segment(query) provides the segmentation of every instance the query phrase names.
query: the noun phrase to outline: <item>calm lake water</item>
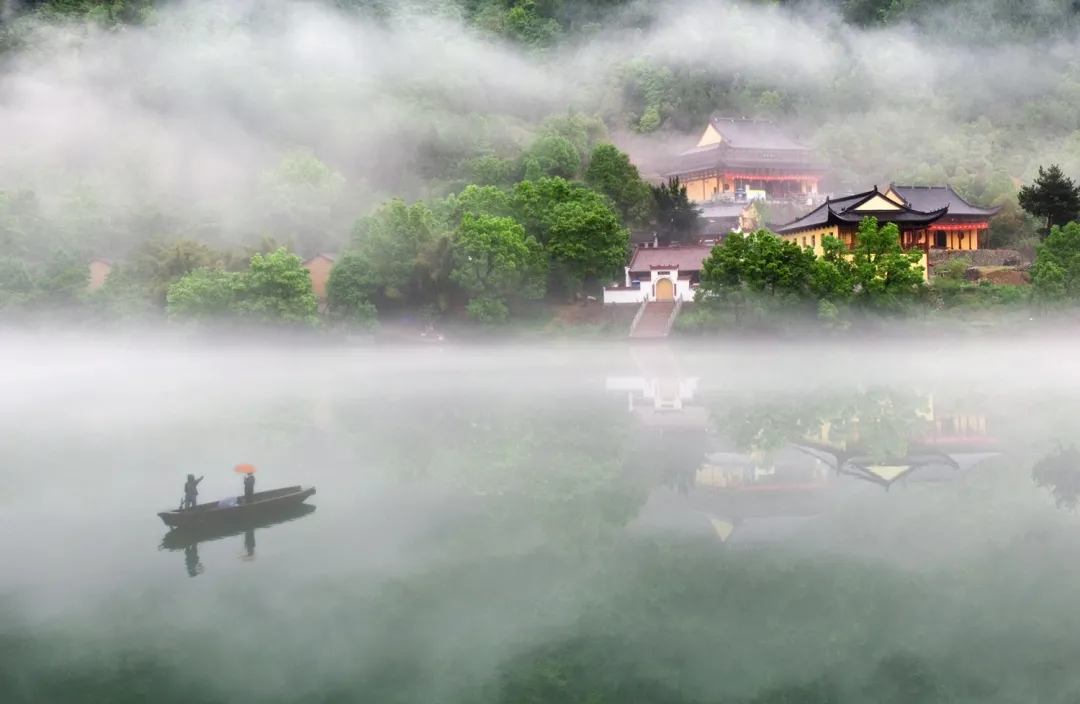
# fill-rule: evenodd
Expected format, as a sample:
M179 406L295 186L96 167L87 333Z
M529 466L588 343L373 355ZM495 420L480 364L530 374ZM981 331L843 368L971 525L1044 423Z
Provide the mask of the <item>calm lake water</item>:
M912 702L1076 702L1080 696L1080 612L1073 607L1080 590L1080 451L1080 373L1070 367L1077 350L1065 345L986 346L949 344L715 349L672 345L345 350L193 349L21 340L0 347L0 702ZM309 510L285 522L203 541L168 535L156 512L177 507L186 473L202 474L201 501L241 493L240 462L257 465L258 490L300 484L318 487Z

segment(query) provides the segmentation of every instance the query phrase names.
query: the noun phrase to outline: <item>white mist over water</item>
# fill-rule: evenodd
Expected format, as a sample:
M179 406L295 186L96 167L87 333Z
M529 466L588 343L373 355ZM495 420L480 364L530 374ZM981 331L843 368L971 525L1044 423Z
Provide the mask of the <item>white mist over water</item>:
M615 638L607 677L631 679L614 663L624 658L636 670L658 657L674 657L685 686L705 697L742 696L843 668L856 680L901 652L931 658L962 651L950 672L967 673L975 659L1025 643L1072 643L1069 618L1054 607L1080 578L1067 558L1080 544L1080 524L1031 482L1029 463L1054 445L1077 437L1073 343L951 344L947 349L887 344L733 347L590 345L421 349L305 349L115 344L102 340L23 337L0 348L2 478L0 564L1 637L26 639L34 665L20 670L23 686L38 692L57 671L111 673L125 657L158 658L165 672L198 679L204 696L297 700L344 688L360 699L398 692L404 697L460 701L506 677L505 667L576 639ZM888 388L904 399L917 388L944 410L950 404L984 414L1005 455L944 482L883 488L859 481L837 484L828 502L766 492L730 492L697 484L684 496L666 483L666 471L695 473L707 453L744 451L730 442L739 419L794 413L826 397L857 403ZM258 488L313 483L315 513L255 532L255 559L246 559L243 534L198 544L198 577L188 577L185 552L157 549L165 530L154 513L175 506L186 473L206 474L200 499L239 493L238 461L258 465ZM709 431L649 428L607 384L613 378L659 382L698 380L685 405L705 407ZM721 542L707 518L741 512L767 528L798 509L816 520L788 537L749 545ZM1014 680L1029 660L999 670ZM904 418L883 414L879 434ZM749 539L776 537L764 529L751 529ZM1001 617L1022 604L1025 616ZM1042 644L1029 657L1047 658Z

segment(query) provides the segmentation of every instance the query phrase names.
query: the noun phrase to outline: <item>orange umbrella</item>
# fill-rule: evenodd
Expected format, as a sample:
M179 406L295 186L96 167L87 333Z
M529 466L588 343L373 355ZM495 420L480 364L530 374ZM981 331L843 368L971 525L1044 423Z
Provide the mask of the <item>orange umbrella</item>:
M257 470L253 465L249 464L237 464L234 469L237 473L242 473L249 474L253 473Z

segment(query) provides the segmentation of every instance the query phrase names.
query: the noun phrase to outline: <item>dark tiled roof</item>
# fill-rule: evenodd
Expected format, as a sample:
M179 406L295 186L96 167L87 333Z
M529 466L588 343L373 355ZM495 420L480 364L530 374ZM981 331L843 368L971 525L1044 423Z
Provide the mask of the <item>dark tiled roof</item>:
M855 210L861 205L878 196L885 197L876 187L869 191L828 201L806 215L772 230L776 233L783 234L837 224L856 225L868 216L877 218L880 223L891 223L921 225L927 225L939 219L949 211L948 206L932 211L921 211L903 205L900 210Z
M672 170L668 175L673 175L709 169L716 168L720 162L721 155L720 144L703 147L697 147L686 151L678 155L672 165Z
M739 217L722 217L720 218L710 218L704 219L704 224L701 230L701 236L714 238L726 235L739 226Z
M791 150L809 150L812 148L791 138L782 131L778 125L770 121L759 121L742 119L714 117L709 121L713 128L722 136L724 143L733 148L746 149Z
M722 168L735 170L740 169L754 169L769 168L808 174L815 174L827 170L827 166L819 162L803 161L784 161L760 158L737 158L740 154L738 150L725 150L721 144L693 148L682 153L676 157L667 176L671 176L699 171Z
M803 161L783 161L767 159L747 159L727 158L722 161L725 167L733 169L745 168L750 169L769 168L808 173L823 171L827 169L825 165L817 162Z
M710 256L712 248L707 246L674 246L657 248L639 248L635 250L629 266L630 272L641 272L661 268L677 268L682 272L700 271L703 260Z
M700 217L705 218L736 218L740 216L744 210L748 207L748 203L713 203L700 206Z
M910 208L922 211L931 211L947 207L949 217L968 216L989 217L997 214L1001 210L1002 206L986 208L972 204L963 198L948 185L942 186L900 186L894 184L890 186L905 202Z

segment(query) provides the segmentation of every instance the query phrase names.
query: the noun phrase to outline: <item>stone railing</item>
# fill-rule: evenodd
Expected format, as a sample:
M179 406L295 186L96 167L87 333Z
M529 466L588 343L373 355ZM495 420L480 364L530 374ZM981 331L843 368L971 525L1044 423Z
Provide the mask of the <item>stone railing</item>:
M629 336L632 336L637 326L645 311L648 304L648 300L644 300L641 304L630 326Z

